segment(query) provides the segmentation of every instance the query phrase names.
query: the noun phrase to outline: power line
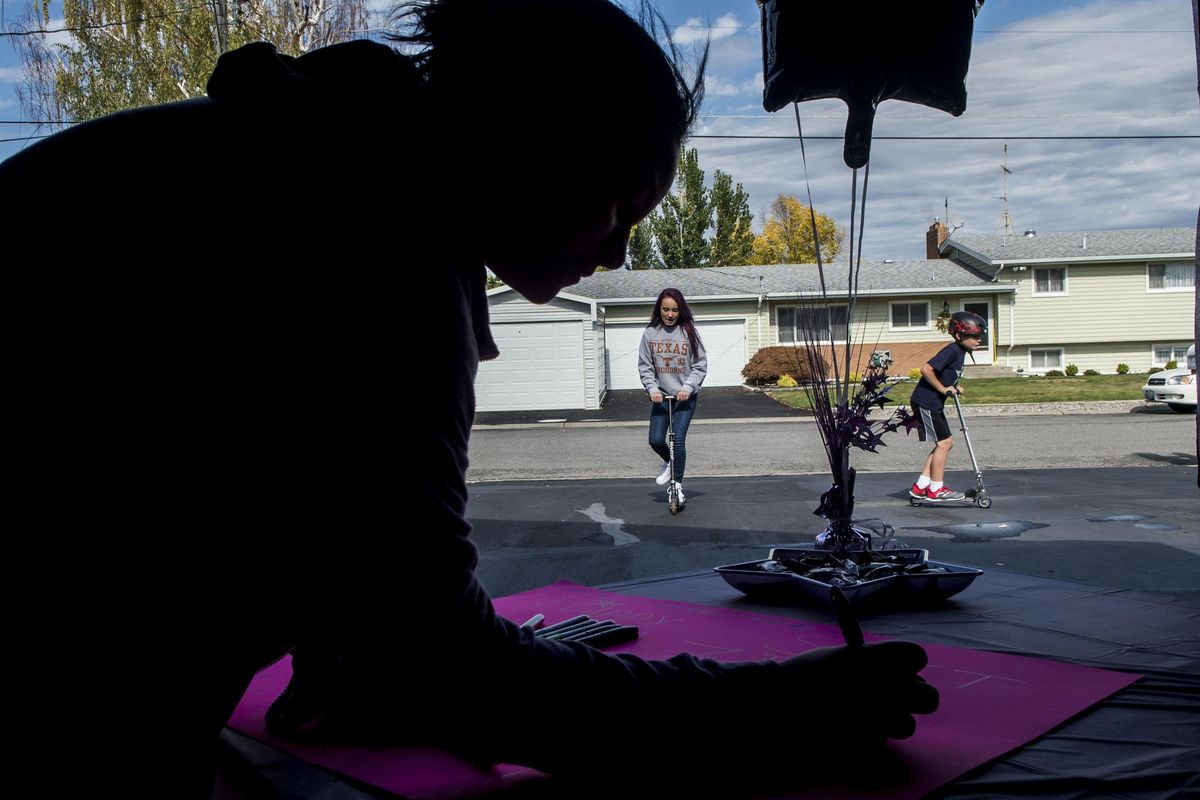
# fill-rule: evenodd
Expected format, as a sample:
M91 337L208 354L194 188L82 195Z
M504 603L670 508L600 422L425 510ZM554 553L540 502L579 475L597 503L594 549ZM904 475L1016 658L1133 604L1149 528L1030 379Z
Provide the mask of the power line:
M25 31L14 31L0 32L0 37L11 37L41 35L52 33L67 32L71 33L122 26L189 13L193 11L208 8L208 4L200 4L154 15L75 27L65 27L49 29L42 28Z
M0 37L12 37L42 35L53 33L71 33L122 26L184 14L194 11L209 8L208 4L204 3L198 5L176 9L159 14L115 21L75 27L41 28L24 31L0 31ZM338 32L345 35L358 34L384 34L394 32L393 28L374 28L352 29Z
M917 136L873 135L871 140L914 141L990 141L1067 140L1153 140L1200 139L1200 135L1105 135L1021 136ZM690 134L689 139L797 140L797 135L749 135ZM844 135L805 135L805 140L826 140L843 141Z
M1035 34L1053 35L1057 34L1078 35L1101 34L1121 35L1130 34L1190 34L1194 32L1189 29L1130 29L1126 30L1114 29L1072 30L1049 29L1045 30L1031 29L974 29L975 34L991 34L1012 35ZM681 24L672 27L677 29L710 30L761 31L761 26Z
M873 135L872 140L909 141L1033 141L1038 140L1061 141L1118 140L1181 140L1200 139L1200 135L1166 134L1161 135L1143 134L1141 135L1047 135L929 136ZM797 135L713 134L691 134L689 139L742 140L797 140ZM58 123L33 120L0 120L0 124L25 125L45 125ZM806 140L842 141L845 137L841 135L805 135ZM1 141L13 141L31 137L19 137L15 139L6 139ZM79 123L65 121L61 124L71 125Z

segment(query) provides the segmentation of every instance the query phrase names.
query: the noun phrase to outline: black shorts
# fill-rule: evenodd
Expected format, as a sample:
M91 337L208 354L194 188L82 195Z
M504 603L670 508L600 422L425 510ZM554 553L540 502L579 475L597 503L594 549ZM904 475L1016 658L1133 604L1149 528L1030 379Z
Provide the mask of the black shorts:
M912 409L919 422L918 429L920 442L935 441L939 442L952 437L949 424L942 409L933 410L914 405Z

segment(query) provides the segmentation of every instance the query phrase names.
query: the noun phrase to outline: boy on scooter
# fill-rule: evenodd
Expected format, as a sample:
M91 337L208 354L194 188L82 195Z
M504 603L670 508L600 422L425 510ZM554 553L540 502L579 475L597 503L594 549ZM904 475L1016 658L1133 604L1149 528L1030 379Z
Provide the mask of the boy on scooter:
M944 470L953 441L944 411L945 399L951 394L962 395L962 389L957 385L962 373L966 354L978 348L986 331L986 320L971 312L961 311L952 315L947 330L955 341L946 346L920 368L921 379L913 391L910 402L913 414L917 420L920 441L935 441L935 446L927 457L917 480L910 489L910 497L928 502L962 501L965 495L944 485Z

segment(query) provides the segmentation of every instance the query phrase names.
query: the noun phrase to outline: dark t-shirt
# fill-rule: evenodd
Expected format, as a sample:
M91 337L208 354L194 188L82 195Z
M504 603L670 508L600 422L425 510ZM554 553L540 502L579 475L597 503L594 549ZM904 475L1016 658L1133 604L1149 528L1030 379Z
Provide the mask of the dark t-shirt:
M947 345L926 363L932 367L940 382L947 387L954 385L961 378L966 352L957 342ZM945 400L923 376L913 391L910 401L911 405L933 410L943 409Z

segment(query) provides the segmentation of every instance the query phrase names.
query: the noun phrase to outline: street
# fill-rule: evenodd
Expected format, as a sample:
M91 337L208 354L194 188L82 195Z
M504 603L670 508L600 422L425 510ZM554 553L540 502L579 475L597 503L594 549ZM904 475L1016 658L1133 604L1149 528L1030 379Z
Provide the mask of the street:
M652 481L657 462L644 443L643 425L580 426L476 430L473 441L469 515L481 556L479 575L493 595L504 595L563 579L593 585L761 559L773 545L808 544L825 525L811 513L828 484L822 450L811 421L694 424L689 436L688 507L675 518L668 513L661 488ZM1197 494L1192 415L984 417L968 423L993 504L987 510L965 505L912 508L905 495L926 446L897 432L879 455L856 451L856 519L883 518L907 545L930 549L933 560L1063 578L1122 589L1165 592L1200 599L1200 498ZM960 444L951 456L948 484L967 489L973 482L966 448Z
M1143 414L997 417L967 418L969 432L981 469L1137 467L1171 464L1195 464L1195 416L1171 413L1164 408L1163 413ZM551 424L514 428L486 428L473 431L468 481L638 478L656 475L659 462L646 444L646 423L575 423L567 426ZM712 423L697 414L687 439L689 477L803 474L826 471L825 453L813 422L808 417ZM852 464L860 472L916 472L930 448L902 430L886 435L878 453L851 452ZM955 418L950 426L957 442L949 463L951 485L970 469L970 460Z

